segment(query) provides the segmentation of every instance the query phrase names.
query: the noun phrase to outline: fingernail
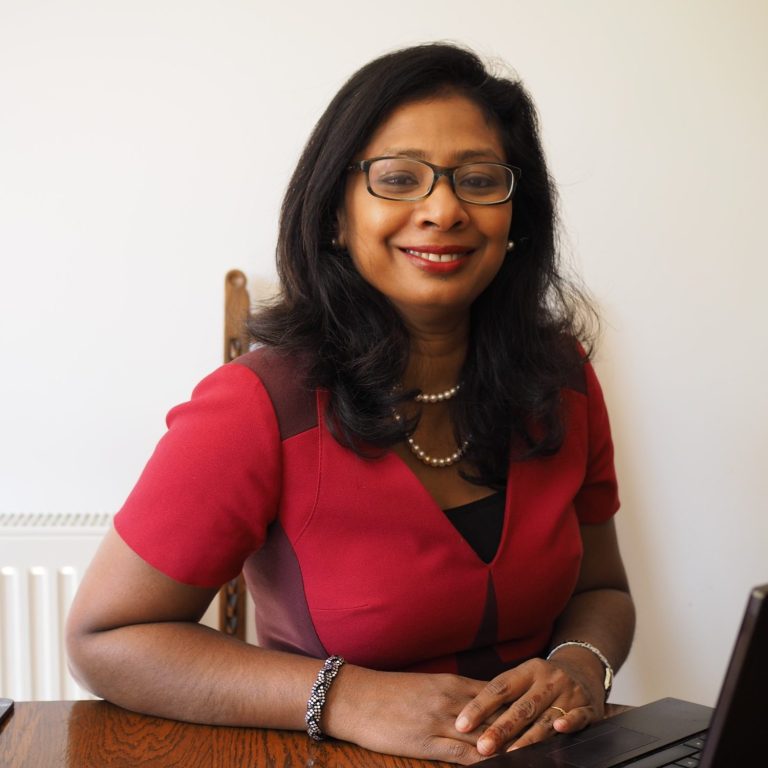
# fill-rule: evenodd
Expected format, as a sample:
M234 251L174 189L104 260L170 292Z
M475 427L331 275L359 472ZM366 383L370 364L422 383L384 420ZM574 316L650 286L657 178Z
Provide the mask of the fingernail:
M477 745L478 752L484 753L486 752L491 753L494 749L494 745L492 740L487 738L482 738L478 740Z
M460 715L456 721L455 726L458 730L463 731L469 727L469 718L465 715Z

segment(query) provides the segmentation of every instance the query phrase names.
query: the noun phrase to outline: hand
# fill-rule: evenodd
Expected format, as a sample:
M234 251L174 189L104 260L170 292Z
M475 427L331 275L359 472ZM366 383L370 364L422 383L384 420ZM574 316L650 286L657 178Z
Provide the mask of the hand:
M507 749L519 748L542 740L557 732L566 733L579 730L602 718L604 713L604 695L602 686L590 659L582 656L583 666L574 662L573 656L560 658L560 653L550 661L533 659L501 674L489 682L477 696L463 708L456 722L456 729L463 734L475 733L489 717L501 709L502 711L482 733L476 745L478 753L485 757Z
M322 721L323 730L329 735L352 742L374 751L423 759L438 760L468 765L484 758L476 748L477 740L500 712L492 712L492 717L477 717L477 725L460 732L455 729L456 716L479 695L487 683L449 674L376 672L345 664L330 690Z

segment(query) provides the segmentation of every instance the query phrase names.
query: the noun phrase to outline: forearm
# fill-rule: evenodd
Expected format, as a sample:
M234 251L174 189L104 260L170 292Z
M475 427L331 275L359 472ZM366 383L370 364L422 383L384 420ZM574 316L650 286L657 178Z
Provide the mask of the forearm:
M293 654L265 650L226 636L202 625L182 622L168 622L134 625L70 637L69 648L73 673L94 693L128 709L154 715L200 723L296 729L303 729L307 697L322 661Z
M69 638L74 671L94 692L128 709L164 717L211 724L304 730L307 698L323 661L298 655L261 649L222 635L201 625L178 623L136 625ZM333 681L319 725L326 735L356 743L374 751L468 764L481 758L474 745L480 732L458 733L452 724L461 707L479 693L484 683L452 675L380 672L345 663Z

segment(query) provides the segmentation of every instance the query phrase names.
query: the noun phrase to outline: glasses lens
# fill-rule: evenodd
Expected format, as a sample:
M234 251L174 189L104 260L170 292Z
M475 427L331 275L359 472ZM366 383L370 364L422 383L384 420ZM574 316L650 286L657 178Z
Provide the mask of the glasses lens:
M468 202L487 204L504 201L508 198L512 191L514 180L513 172L508 168L502 165L494 163L474 163L461 166L455 171L454 178L455 191L459 198Z
M430 188L433 177L432 169L419 161L407 158L384 158L373 161L370 165L368 171L368 179L370 187L374 194L388 199L399 200L417 199L424 196Z

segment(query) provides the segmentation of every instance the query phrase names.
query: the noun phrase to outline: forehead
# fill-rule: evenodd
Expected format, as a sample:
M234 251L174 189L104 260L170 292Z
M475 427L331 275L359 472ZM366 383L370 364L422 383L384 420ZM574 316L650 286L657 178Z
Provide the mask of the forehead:
M378 127L362 153L363 157L397 154L413 155L440 164L447 164L469 158L491 159L506 161L501 134L498 128L475 102L463 95L456 93L447 93L404 103L393 110Z

